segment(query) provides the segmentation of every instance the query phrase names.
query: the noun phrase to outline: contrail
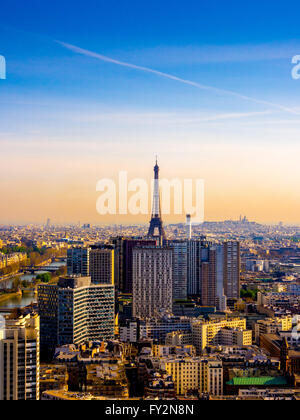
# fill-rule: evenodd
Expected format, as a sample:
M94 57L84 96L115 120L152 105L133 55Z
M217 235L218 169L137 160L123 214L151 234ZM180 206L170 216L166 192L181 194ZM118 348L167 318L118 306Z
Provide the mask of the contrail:
M166 73L146 67L140 66L133 64L117 60L100 54L92 51L87 50L71 44L60 41L54 41L62 46L76 53L91 57L107 62L115 64L121 66L145 72L169 79L204 90L213 92L217 94L233 96L234 97L259 104L266 105L288 113L296 115L300 115L300 113L293 109L271 102L263 100L258 99L235 92L230 90L226 90L207 85L205 85L192 81L188 80Z

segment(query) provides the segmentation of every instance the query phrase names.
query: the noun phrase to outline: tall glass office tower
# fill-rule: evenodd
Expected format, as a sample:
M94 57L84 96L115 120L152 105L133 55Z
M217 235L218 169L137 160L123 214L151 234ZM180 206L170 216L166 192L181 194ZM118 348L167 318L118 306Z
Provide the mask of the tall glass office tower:
M41 350L43 353L49 351L54 351L56 346L67 344L81 344L87 341L109 340L114 338L114 306L115 302L114 293L114 286L110 284L103 284L97 285L91 284L91 277L64 277L59 280L58 285L39 285L38 290L38 304L41 323Z

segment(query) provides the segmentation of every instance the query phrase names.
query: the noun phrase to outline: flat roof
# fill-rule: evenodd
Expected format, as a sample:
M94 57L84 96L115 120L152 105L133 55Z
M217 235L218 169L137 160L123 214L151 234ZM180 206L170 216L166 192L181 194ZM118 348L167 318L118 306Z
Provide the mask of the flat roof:
M231 380L227 383L227 385L240 386L246 385L247 386L284 386L288 384L286 378L282 376L274 377L266 376L268 377L236 377Z

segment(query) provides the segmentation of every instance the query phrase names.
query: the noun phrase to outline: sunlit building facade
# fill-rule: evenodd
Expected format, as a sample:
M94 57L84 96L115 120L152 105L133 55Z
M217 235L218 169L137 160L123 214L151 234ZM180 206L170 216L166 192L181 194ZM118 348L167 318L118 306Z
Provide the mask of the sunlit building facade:
M38 289L38 304L41 321L41 345L43 350L49 348L55 349L56 345L73 344L81 344L86 341L101 340L108 340L114 338L114 286L110 284L95 285L91 283L90 277L66 277L59 280L58 285L40 285Z
M35 314L26 316L13 314L6 316L5 322L5 328L0 331L0 400L39 400L40 362L40 323L39 316Z

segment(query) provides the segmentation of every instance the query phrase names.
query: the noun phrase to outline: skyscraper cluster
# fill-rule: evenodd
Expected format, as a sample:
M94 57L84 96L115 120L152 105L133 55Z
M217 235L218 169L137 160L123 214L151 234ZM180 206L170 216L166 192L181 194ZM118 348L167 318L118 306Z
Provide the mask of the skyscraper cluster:
M186 239L180 240L167 240L163 224L161 212L159 186L159 168L157 160L154 169L154 189L152 215L147 237L119 237L111 238L111 244L105 244L94 245L86 248L75 247L68 250L67 266L69 275L90 276L92 284L114 284L116 296L123 294L132 294L132 316L140 318L153 318L172 313L176 302L185 301L190 297L198 299L201 305L207 307L215 307L219 310L227 310L227 300L238 300L240 290L240 252L239 243L234 241L216 244L207 241L205 237L193 238L192 233L191 216L187 214L187 232Z
M188 296L199 297L202 305L215 307L220 310L226 310L227 300L238 300L240 291L240 250L239 243L235 241L228 242L221 244L212 244L204 238L192 239L191 216L187 215L187 238L183 240L176 240L168 241L164 231L160 208L159 181L159 168L157 162L154 168L154 192L152 217L148 234L149 238L156 239L158 245L154 250L150 247L140 246L135 249L132 265L133 273L133 312L134 316L146 317L153 316L164 311L171 312L170 301L174 303L179 300L186 300ZM149 309L156 301L156 308ZM162 284L159 282L164 279Z

